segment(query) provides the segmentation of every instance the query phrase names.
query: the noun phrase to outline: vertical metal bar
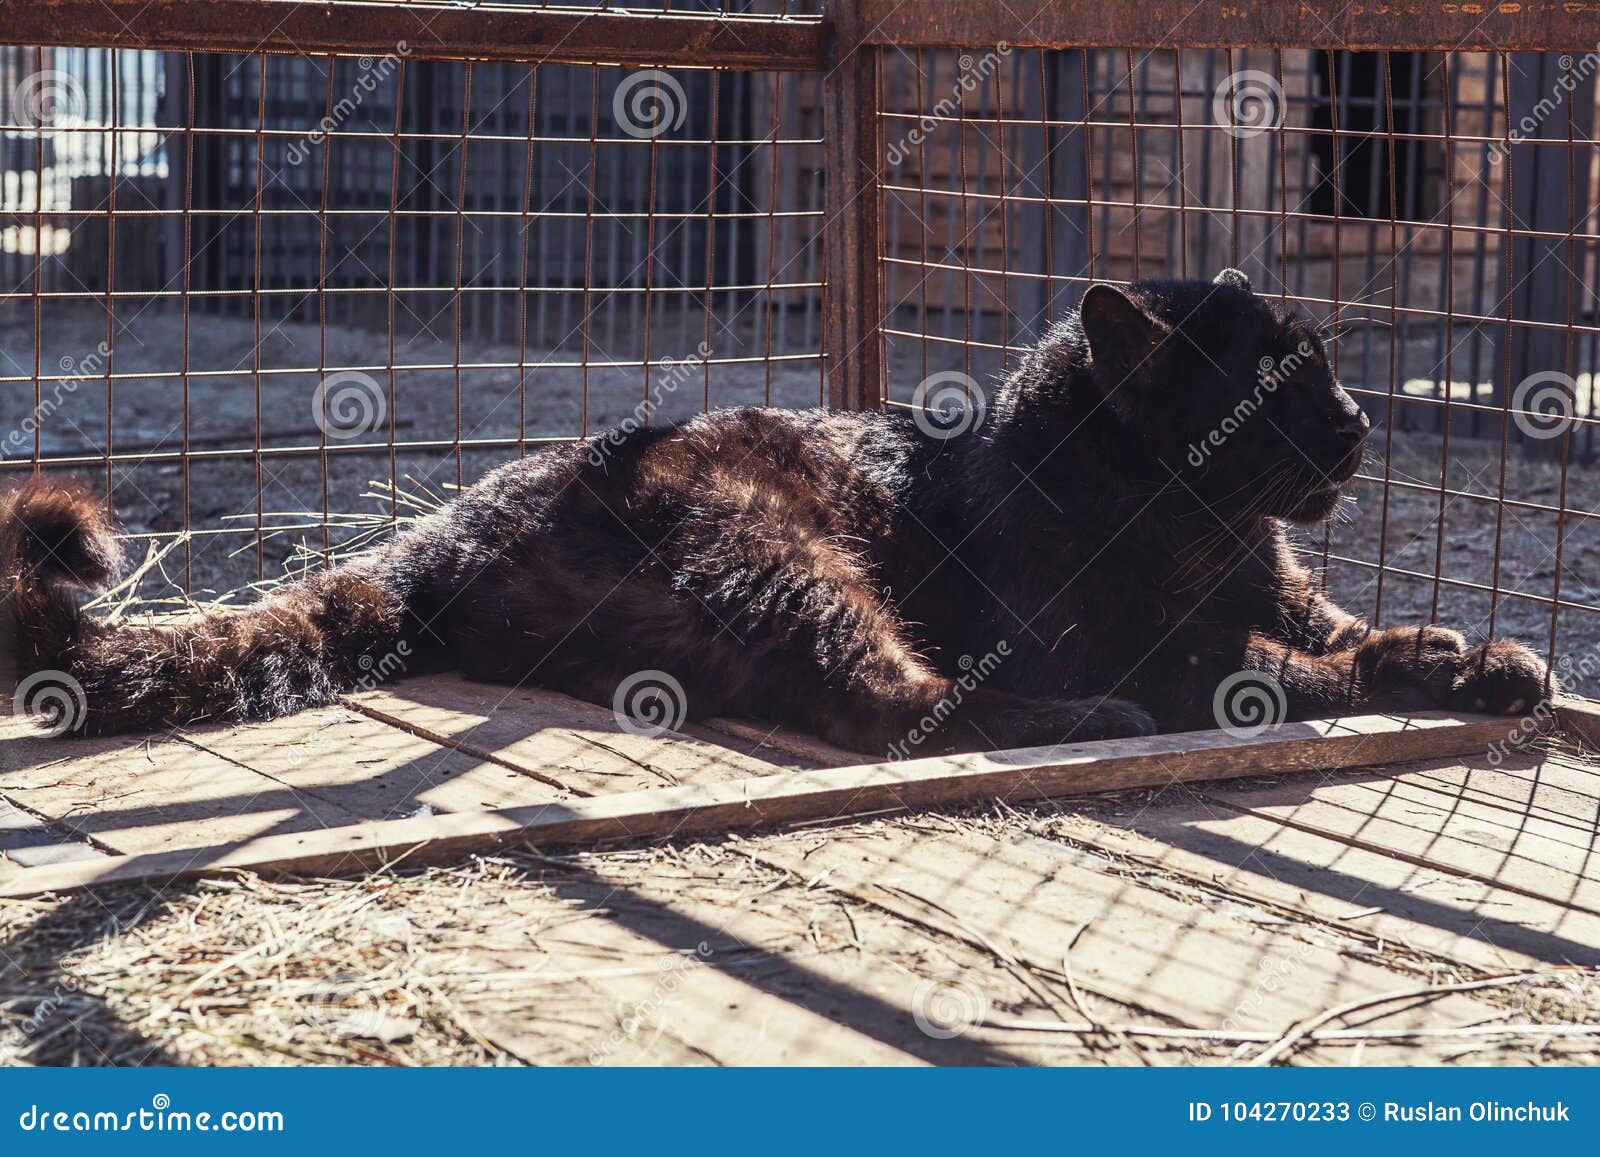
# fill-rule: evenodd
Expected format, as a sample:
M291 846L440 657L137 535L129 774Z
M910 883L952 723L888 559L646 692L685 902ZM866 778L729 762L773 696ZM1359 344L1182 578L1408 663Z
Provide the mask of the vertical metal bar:
M1444 260L1443 283L1444 309L1444 386L1441 425L1441 455L1436 517L1435 572L1430 599L1429 622L1436 622L1441 591L1450 453L1451 421L1450 411L1453 389L1454 339L1455 140L1456 136L1454 73L1450 68L1452 54L1446 53L1443 62L1445 169L1444 181L1445 211L1445 231L1442 248Z
M963 371L969 384L972 379L973 324L974 314L972 289L978 260L979 239L975 238L972 224L967 153L968 123L964 93L957 100L957 167L960 221L959 232L961 250L955 258L960 271L962 291L963 349ZM957 59L958 87L963 78L959 76L960 63ZM963 388L970 392L970 384Z
M1011 204L1007 186L1008 159L1006 154L1004 80L1003 73L1005 57L998 57L993 72L995 87L999 185L1000 225L1001 232L1000 255L1001 311L1001 372L1008 371L1011 339L1010 328L1011 313L1009 264L1011 252L1009 223Z
M1382 55L1385 128L1389 175L1390 303L1388 388L1385 427L1385 457L1381 502L1376 587L1373 626L1381 629L1384 585L1387 557L1387 535L1389 524L1394 431L1396 407L1396 377L1399 343L1397 326L1400 286L1397 274L1397 262L1400 252L1398 220L1395 124L1393 103L1392 54L1386 51Z
M192 237L195 145L195 70L194 53L184 53L187 95L185 114L184 210L182 224L183 259L181 304L182 324L182 449L180 461L181 481L182 523L184 538L184 594L192 595L191 488L192 463L190 456L191 421L190 400L191 372L191 304L193 241ZM176 55L168 55L168 60L176 60Z
M779 144L781 117L781 73L771 77L770 116L770 165L768 201L767 264L765 295L764 340L764 404L770 406L772 401L773 311L773 288L776 272L776 229L778 196Z
M113 430L115 371L115 326L117 278L117 195L121 165L118 130L120 80L117 65L118 50L112 49L106 51L109 104L109 155L107 167L108 190L107 199L106 331L104 364L106 379L105 442L105 502L108 513L114 512L114 451Z
M43 340L42 336L44 236L43 209L45 131L41 123L35 133L35 149L33 233L34 263L32 286L34 360L32 377L34 393L34 421L32 465L35 472L41 469L43 416L42 381ZM40 47L35 50L36 72L44 73L44 49Z
M920 381L926 381L930 375L929 360L930 334L928 320L928 303L929 257L928 238L930 230L927 190L931 178L927 143L928 133L919 133L919 219L920 257L922 265L919 283L919 310L921 337L920 348ZM918 48L915 62L916 80L916 112L920 116L925 114L924 74L926 50Z
M459 168L456 208L454 310L454 452L456 485L460 487L463 481L462 423L462 347L465 226L468 172L473 63L469 61L463 65L463 89Z
M581 322L582 366L581 437L588 435L589 386L591 350L594 237L594 216L597 180L597 157L600 73L598 65L590 68L591 87L590 128L588 144L587 195L585 218L585 259Z
M877 140L881 109L877 75L878 51L859 44L854 0L840 0L835 14L837 30L829 72L823 82L825 168L827 172L825 234L828 303L826 336L829 406L845 409L873 409L881 406L883 385L882 302L879 268L881 221L881 189Z
M257 581L264 580L265 574L262 431L262 366L261 301L262 279L262 214L264 194L264 130L266 114L267 68L268 56L259 53L256 57L258 76L256 130L254 136L255 158L255 195L252 211L254 234L254 256L252 293L253 333L252 356L254 399L254 448L253 455L256 508L255 518Z
M1134 83L1135 62L1132 48L1126 48L1125 53L1129 107L1130 147L1131 151L1133 248L1132 279L1137 281L1141 276L1142 244L1142 176L1138 143L1138 99Z
M518 389L518 425L519 457L527 455L527 397L529 370L528 356L529 328L529 271L531 228L530 214L534 187L538 82L538 64L530 63L528 67L529 101L527 115L528 133L525 164L518 302L518 362L519 366Z
M1091 50L1085 49L1081 53L1080 75L1082 91L1082 121L1085 157L1084 170L1084 217L1086 233L1084 270L1091 281L1095 275L1096 248L1095 243L1093 181L1094 166L1092 114L1090 95L1089 70L1094 56Z
M878 178L877 130L878 122L877 50L860 45L854 37L854 0L843 0L837 10L838 36L828 75L822 82L822 136L827 179L827 209L823 240L827 256L827 402L839 410L876 410L883 402L883 302L878 289L878 236L882 227L882 192Z
M1560 468L1556 522L1556 542L1552 589L1545 694L1549 695L1557 663L1558 633L1571 449L1578 408L1576 393L1574 350L1574 331L1579 260L1575 236L1578 226L1578 168L1574 100L1566 102L1567 140L1566 150L1568 207L1567 252L1567 291L1564 371L1573 385L1573 396L1570 400L1571 411L1561 435ZM1563 88L1570 92L1574 90L1572 57L1563 57ZM1586 153L1582 159L1586 168L1590 162Z
M651 134L648 145L649 157L646 199L646 228L644 266L645 273L644 290L642 295L643 327L642 346L643 382L642 414L646 425L650 419L650 393L654 303L654 277L656 258L656 226L655 215L658 190L658 134ZM618 310L611 310L614 319Z
M1178 247L1181 278L1188 278L1188 224L1189 208L1187 202L1183 108L1184 92L1182 81L1182 48L1173 48L1176 155L1179 206L1178 217L1179 232Z
M1288 223L1287 214L1288 187L1287 178L1287 135L1281 132L1275 134L1279 165L1279 197L1280 209L1278 239L1280 262L1280 298L1286 305L1289 295L1289 288L1287 240ZM1283 51L1275 50L1275 78L1279 94L1285 93L1283 62ZM1281 99L1287 107L1287 96L1280 95Z
M1332 302L1330 324L1335 335L1333 349L1332 368L1336 376L1340 373L1341 351L1341 336L1339 332L1341 313L1342 223L1343 192L1342 183L1343 156L1341 151L1339 94L1341 90L1339 83L1340 56L1330 49L1327 56L1330 133L1331 176L1333 189L1332 251L1331 258L1330 295ZM1321 582L1325 590L1331 557L1331 522L1323 522L1322 557Z
M1049 97L1050 87L1047 78L1048 65L1045 49L1040 49L1037 56L1039 91L1042 184L1044 201L1043 212L1044 256L1043 323L1039 330L1041 338L1053 323L1055 281L1054 186L1053 179L1054 159L1050 116L1052 104Z
M1239 153L1241 138L1236 134L1228 134L1227 143L1229 160L1230 200L1230 265L1236 269L1239 264L1239 212L1242 187ZM1229 48L1226 53L1230 89L1229 98L1230 105L1236 105L1236 69L1233 49Z
M1471 312L1479 317L1487 316L1488 308L1485 296L1491 275L1488 268L1489 210L1490 199L1485 188L1476 195L1477 204L1473 277L1473 302ZM1493 134L1493 113L1497 80L1501 62L1501 54L1488 54L1485 58L1484 102L1481 108L1480 136L1487 137ZM1468 379L1470 383L1469 401L1475 405L1479 400L1478 384L1485 374L1482 370L1483 345L1482 322L1473 322ZM1477 438L1482 420L1482 413L1475 408L1469 411L1467 422L1469 436Z
M711 92L712 107L708 151L708 187L705 223L706 237L703 357L703 409L710 410L713 335L712 331L715 290L715 259L716 209L718 186L718 143L720 111L720 72L713 72Z
M1501 408L1501 429L1498 490L1487 637L1495 638L1498 616L1509 445L1511 400L1512 396L1513 319L1515 286L1513 275L1514 230L1515 225L1513 179L1511 71L1509 58L1501 53L1502 89L1506 127L1504 142L1505 155L1502 167L1504 178L1504 218L1503 255L1505 330Z
M406 85L406 60L401 58L396 71L396 94L390 176L391 184L388 217L388 259L385 297L387 341L388 419L387 442L390 487L389 491L391 524L398 522L397 384L396 359L396 277L398 240L397 229L397 215L404 144L402 139Z
M327 334L328 312L327 282L328 214L331 180L331 146L333 137L335 76L338 59L330 54L326 59L325 123L330 127L322 135L321 164L321 189L317 224L318 234L317 310L318 320L318 381L325 381L327 376ZM320 440L320 464L323 502L322 533L324 564L331 562L330 524L331 514L327 427L329 423L327 390L324 390L322 420L319 424Z

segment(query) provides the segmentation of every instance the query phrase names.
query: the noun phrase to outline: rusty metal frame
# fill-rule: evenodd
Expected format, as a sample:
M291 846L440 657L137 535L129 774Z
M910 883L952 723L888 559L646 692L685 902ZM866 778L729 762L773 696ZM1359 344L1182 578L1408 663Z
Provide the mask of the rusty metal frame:
M883 327L885 314L881 283L882 194L879 173L879 135L882 107L877 51L860 49L856 0L843 0L835 6L835 38L829 72L824 82L824 151L829 166L824 241L828 301L824 311L830 406L846 409L879 408L884 390Z
M66 43L84 47L184 51L301 54L388 54L402 44L412 58L572 64L691 64L722 69L816 71L824 67L827 48L826 26L815 20L603 10L588 13L566 10L419 3L309 2L302 0L7 0L0 23L0 44L24 45Z
M1416 51L1586 51L1600 41L1600 3L1595 0L1535 0L1523 3L1398 0L1392 3L1353 3L1348 0L1283 0L1279 2L1224 4L1171 0L1101 3L1079 0L860 0L859 15L865 44L908 48L961 47L1007 44L1014 48L1279 48Z

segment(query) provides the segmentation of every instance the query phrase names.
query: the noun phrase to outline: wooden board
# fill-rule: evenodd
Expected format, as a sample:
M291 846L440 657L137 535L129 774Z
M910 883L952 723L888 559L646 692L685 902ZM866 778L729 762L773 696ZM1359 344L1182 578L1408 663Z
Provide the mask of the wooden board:
M1373 851L1401 861L1492 885L1500 891L1543 900L1600 918L1600 879L1591 878L1596 860L1592 839L1577 843L1573 830L1535 817L1518 822L1504 812L1467 800L1420 791L1407 783L1340 779L1321 785L1249 786L1218 785L1205 789L1204 798L1225 809L1246 813L1344 844Z
M637 734L624 728L609 709L554 692L471 682L457 676L430 676L346 697L348 705L378 720L584 796L691 783L715 782L770 773L772 765L681 730L657 736Z
M1278 823L1271 818L1224 808L1176 790L1147 803L1095 806L1059 818L1062 836L1132 873L1152 871L1199 887L1271 907L1288 918L1340 929L1376 949L1395 943L1420 956L1454 962L1485 972L1511 971L1551 964L1600 962L1600 920L1553 901L1530 897L1436 867L1422 866L1372 847L1361 847Z
M137 856L94 870L41 869L5 884L4 895L77 887L110 880L192 875L217 866L331 871L376 866L405 853L414 860L451 857L515 843L591 845L602 840L711 834L777 823L811 822L888 810L943 806L1000 798L1022 800L1294 770L1323 769L1412 758L1419 755L1482 750L1487 737L1503 732L1503 721L1432 713L1402 718L1375 716L1280 725L1243 740L1218 732L1201 732L760 776L731 782L639 791L537 806L356 825L314 835L272 835L207 849L199 854Z
M1312 928L1253 921L1248 912L1230 913L1103 870L1103 860L1068 847L1037 839L992 839L975 832L944 833L887 825L882 835L820 842L803 857L753 853L761 861L787 867L818 888L834 889L969 940L1046 975L1066 976L1067 959L1078 987L1128 1009L1102 1011L1104 1018L1200 1028L1280 1031L1310 1011L1412 987L1390 970L1340 952L1340 937ZM1444 996L1423 1006L1386 1007L1363 1020L1389 1028L1469 1024L1485 1019L1491 1010L1465 997ZM1381 1052L1367 1058L1383 1064Z
M11 875L21 869L76 860L105 858L106 854L84 841L71 838L36 816L31 815L0 798L0 877Z
M0 774L0 793L33 813L53 821L113 852L137 853L234 841L273 832L311 830L441 811L483 810L563 799L563 793L520 774L431 743L342 708L332 706L261 724L208 727L139 739L67 740L45 738L20 719L0 722L9 765Z
M44 737L24 719L0 719L0 746L5 762L0 767L0 796L111 852L135 854L247 839L273 832L316 830L356 823L360 817L333 800L292 788L172 734L128 739L59 740Z
M397 819L431 809L436 812L479 811L572 798L570 794L527 775L436 743L337 705L268 722L186 733L186 738L195 745L269 777L295 791L332 801L362 819Z

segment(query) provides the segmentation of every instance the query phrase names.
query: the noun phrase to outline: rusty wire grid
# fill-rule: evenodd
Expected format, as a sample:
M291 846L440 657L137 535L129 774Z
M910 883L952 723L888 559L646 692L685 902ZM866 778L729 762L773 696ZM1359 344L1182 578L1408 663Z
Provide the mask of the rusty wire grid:
M18 47L0 57L14 99L0 110L0 165L5 168L0 300L0 467L70 469L91 476L138 540L191 536L164 571L181 588L218 591L277 575L298 541L324 552L351 538L349 514L373 509L372 482L395 518L408 512L406 493L437 499L507 457L622 422L648 423L738 402L819 405L821 321L817 238L822 212L814 75L423 61L404 55L331 58ZM30 77L49 86L31 106Z
M277 575L296 540L321 557L367 532L341 516L363 509L403 517L410 492L440 493L548 440L735 403L905 405L931 374L958 373L985 392L1093 280L1245 269L1258 288L1327 323L1341 378L1378 424L1353 511L1304 545L1338 596L1379 624L1436 619L1536 641L1579 690L1600 685L1595 376L1600 354L1600 156L1593 139L1596 67L1583 13L1545 6L1525 17L1314 19L1337 4L1254 9L1248 21L1156 1L1133 9L855 0L821 24L817 3L454 5L227 0L137 5L144 22L89 20L87 4L11 2L0 60L0 437L0 470L69 469L97 478L124 524L155 546L189 536L146 580L146 592L219 590Z
M1049 51L1001 48L885 48L880 68L886 404L911 406L929 375L958 372L972 391L987 392L1093 280L1210 275L1223 266L1242 267L1258 289L1326 325L1336 372L1377 424L1353 508L1303 545L1337 596L1378 625L1442 620L1482 636L1518 636L1542 646L1570 686L1593 691L1600 673L1600 612L1595 380L1600 356L1599 152L1593 138L1596 58L1574 54L1159 48Z

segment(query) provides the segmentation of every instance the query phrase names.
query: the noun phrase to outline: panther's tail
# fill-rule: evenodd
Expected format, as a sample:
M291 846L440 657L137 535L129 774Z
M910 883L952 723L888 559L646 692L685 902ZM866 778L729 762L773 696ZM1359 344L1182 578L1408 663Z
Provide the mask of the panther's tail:
M339 567L284 586L243 612L211 614L167 628L101 621L80 611L86 595L106 587L120 572L124 556L99 500L86 491L36 478L0 498L0 580L19 679L14 700L21 709L44 717L57 733L106 734L209 719L266 719L331 702L340 693L402 673L416 646L402 583L392 581L393 567L371 565Z

